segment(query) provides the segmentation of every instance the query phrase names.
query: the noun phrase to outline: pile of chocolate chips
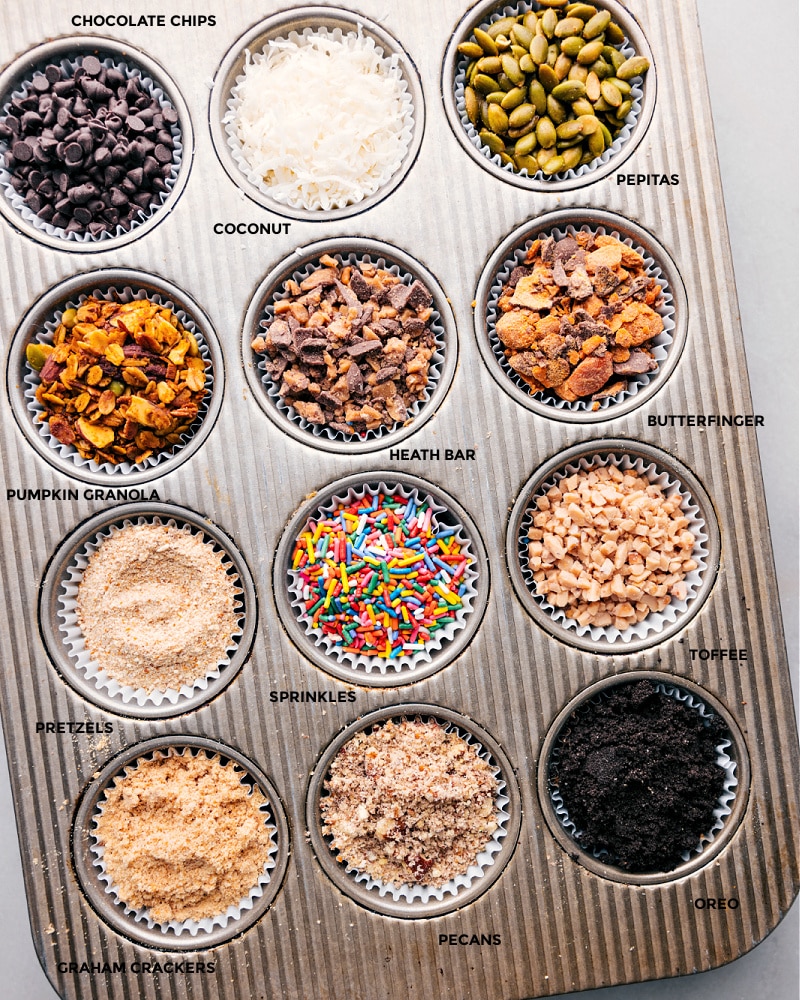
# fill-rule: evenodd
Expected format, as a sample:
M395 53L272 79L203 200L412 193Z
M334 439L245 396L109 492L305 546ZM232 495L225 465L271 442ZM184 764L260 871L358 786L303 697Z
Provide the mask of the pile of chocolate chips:
M10 172L12 186L41 220L68 233L89 233L96 238L104 232L128 228L159 198L173 169L174 143L171 127L179 121L175 109L163 106L138 83L117 69L103 66L98 58L88 54L70 77L53 63L34 76L23 97L12 97L9 111L0 120L0 140L6 145L5 162Z
M657 689L650 680L619 684L578 708L563 727L551 764L550 783L560 794L568 814L580 833L580 845L589 851L601 850L611 864L630 872L670 871L682 862L681 853L694 850L715 823L714 810L724 789L725 772L717 762L717 747L728 735L727 727L717 715L705 721L696 710Z

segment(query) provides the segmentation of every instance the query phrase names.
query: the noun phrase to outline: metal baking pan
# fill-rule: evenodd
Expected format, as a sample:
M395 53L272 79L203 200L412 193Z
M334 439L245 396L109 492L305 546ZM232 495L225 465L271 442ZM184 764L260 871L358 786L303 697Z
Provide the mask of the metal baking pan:
M34 940L47 975L61 997L406 997L412 994L527 998L683 974L732 961L770 933L798 890L798 749L754 428L652 426L647 418L671 415L748 415L751 407L695 11L690 3L668 12L654 0L613 3L647 40L655 66L635 147L620 155L624 172L677 172L679 187L617 185L615 170L566 189L509 182L465 150L450 108L447 50L459 25L481 16L455 1L400 11L366 0L352 9L397 41L419 81L421 141L397 187L352 216L326 219L276 215L243 194L220 159L215 85L231 70L236 39L264 35L247 4L236 2L215 13L215 25L153 28L75 27L62 3L45 5L30 19L19 4L3 8L2 64L6 67L48 39L97 32L142 50L183 97L195 148L183 187L140 236L90 253L41 242L6 216L0 230L9 275L0 302L8 391L1 404L5 488L41 492L2 508L3 576L7 596L0 694ZM40 586L64 542L82 523L129 502L176 505L231 540L252 574L259 613L252 650L229 682L198 708L166 718L141 718L86 699L47 653L48 618L39 619ZM488 603L475 633L441 669L395 688L339 678L305 655L282 622L274 555L288 523L309 495L356 474L368 481L378 471L430 481L466 511L486 546ZM17 424L21 368L10 335L53 287L89 270L130 269L156 276L197 304L219 340L225 387L213 425L185 460L146 482L81 480L33 446ZM350 237L394 246L436 278L455 320L457 364L449 389L436 397L434 412L400 441L368 453L322 450L291 435L265 413L245 344L266 276L315 242ZM664 248L685 292L686 339L670 373L637 404L585 423L522 407L488 369L473 313L486 263L516 228L554 211L602 210L628 220ZM585 649L541 627L519 598L505 552L512 507L537 471L569 449L603 440L664 454L688 469L709 499L720 537L712 581L702 602L675 632L636 652ZM286 811L286 872L260 918L231 939L180 955L114 921L82 888L82 812L97 775L141 743L163 737L177 743L204 738L253 763ZM518 795L519 836L495 881L456 910L410 918L375 910L335 885L315 856L325 846L311 822L312 774L338 735L364 715L410 705L472 724L508 762ZM705 862L672 879L640 885L605 877L565 851L538 791L542 750L561 712L590 685L634 671L652 671L686 684L721 706L737 735L745 792L737 801L730 833ZM325 691L354 700L320 702L271 701L281 691ZM90 723L99 733L37 733L36 722ZM692 658L691 649L745 649L747 662ZM451 946L452 935L484 936L497 944ZM695 902L736 898L739 906L709 911ZM216 224L244 224L244 234L215 233ZM257 17L265 20L283 10L269 2ZM174 971L183 958L196 963L194 972ZM267 233L245 232L263 221Z

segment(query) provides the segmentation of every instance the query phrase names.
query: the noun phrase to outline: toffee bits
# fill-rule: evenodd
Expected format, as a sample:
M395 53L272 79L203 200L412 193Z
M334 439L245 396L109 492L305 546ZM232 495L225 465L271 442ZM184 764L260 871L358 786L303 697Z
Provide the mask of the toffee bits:
M28 207L43 222L68 234L89 234L93 238L131 228L167 191L167 181L175 168L176 156L172 127L177 125L178 115L172 106L163 105L143 87L139 78L129 77L117 67L107 67L94 55L87 55L70 75L59 65L50 64L24 87L24 95L13 97L0 121L0 140L5 146L5 165L11 173L11 185Z

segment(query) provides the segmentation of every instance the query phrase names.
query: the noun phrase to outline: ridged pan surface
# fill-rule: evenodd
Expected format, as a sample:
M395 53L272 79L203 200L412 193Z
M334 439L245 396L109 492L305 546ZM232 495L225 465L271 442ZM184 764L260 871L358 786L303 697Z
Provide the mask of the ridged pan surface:
M560 192L526 190L485 170L455 138L442 96L445 49L467 10L459 0L394 4L361 0L353 8L395 38L421 77L425 130L416 160L393 192L353 217L318 221L279 217L244 196L216 157L209 122L211 85L236 39L282 8L270 0L259 8L236 0L216 8L213 27L151 28L95 29L137 47L165 71L184 98L193 127L194 154L185 188L150 230L116 249L76 253L43 246L0 219L0 335L7 364L12 332L41 296L58 283L90 269L129 268L158 276L186 292L208 316L220 340L226 384L219 414L207 438L189 458L127 499L175 504L207 519L230 537L253 573L259 622L250 658L213 700L176 718L141 720L107 712L82 699L49 660L37 621L39 586L58 547L81 523L123 500L54 468L21 434L7 397L0 399L4 489L50 491L49 498L0 504L5 621L0 631L2 713L34 939L49 980L69 1000L289 998L296 1000L404 1000L411 995L516 1000L689 973L731 962L765 937L790 907L798 888L798 751L755 429L649 426L651 415L752 413L695 5L632 0L625 6L649 42L657 91L649 125L622 170L680 174L680 186L618 186L615 174ZM266 775L286 809L291 850L283 883L265 914L235 939L208 950L181 955L139 945L105 923L82 893L73 865L73 818L93 775L134 744L163 736L208 738L240 752ZM400 689L346 683L318 668L294 645L281 623L273 590L273 559L286 525L309 495L347 477L379 470L407 474L442 487L474 520L488 553L489 601L479 629L452 663ZM350 236L380 241L404 250L434 275L451 305L458 337L457 370L435 413L395 448L360 454L322 451L283 432L254 398L242 327L262 280L300 247ZM409 703L438 707L471 720L494 740L512 765L520 796L521 827L516 848L496 882L466 906L432 919L399 919L371 911L340 892L321 869L305 829L310 774L336 735L366 713ZM528 614L512 586L506 562L507 519L525 483L558 452L599 439L627 439L660 449L690 470L710 497L720 534L719 563L711 593L683 629L635 654L588 652L556 639ZM512 231L540 215L572 208L606 210L650 232L675 264L686 294L687 335L673 372L639 406L588 424L542 415L518 404L487 369L475 335L472 306L485 264ZM572 859L551 834L540 804L536 776L542 745L559 712L588 685L636 669L688 679L724 706L743 738L751 779L739 826L710 863L679 879L641 886L601 878ZM0 61L4 67L47 39L95 30L71 25L72 12L60 0L41 0L33 13L19 1L2 5ZM746 648L747 663L692 660L689 649ZM36 722L93 723L102 733L36 733ZM141 962L200 962L204 971L135 972ZM734 896L739 908L704 912L693 901ZM214 232L227 224L271 224L267 234ZM281 700L281 692L326 692L323 701ZM495 944L450 946L461 935L487 935ZM99 963L101 971L80 973L81 963ZM125 477L114 477L107 488L125 489Z

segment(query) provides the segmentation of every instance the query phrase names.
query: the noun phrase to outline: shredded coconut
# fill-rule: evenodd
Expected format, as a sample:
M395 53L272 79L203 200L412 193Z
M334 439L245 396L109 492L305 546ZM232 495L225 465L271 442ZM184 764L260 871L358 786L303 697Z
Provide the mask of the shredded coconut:
M337 37L324 31L270 41L262 54L247 53L243 76L237 84L225 122L232 125L248 167L263 181L273 199L297 207L328 210L357 202L378 190L399 169L411 138L411 103L395 56L387 57L362 33Z
M368 732L357 733L339 752L333 762L325 786L328 793L321 801L324 835L331 835L338 860L383 882L395 884L416 883L438 887L467 871L486 847L498 825L495 810L497 783L490 764L465 740L436 723L406 720L396 724L390 721Z
M258 882L266 867L272 842L263 807L267 801L260 790L242 783L243 771L202 755L171 752L169 756L142 760L107 790L96 825L96 838L104 848L103 863L119 898L133 909L148 909L153 920L160 923L213 917L242 902Z
M220 554L201 537L167 524L129 524L105 539L90 558L77 592L77 617L92 659L118 683L148 690L176 689L204 677L224 660L237 628L235 582L227 573Z

